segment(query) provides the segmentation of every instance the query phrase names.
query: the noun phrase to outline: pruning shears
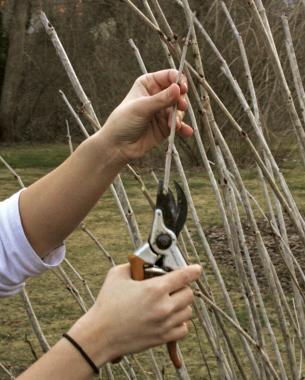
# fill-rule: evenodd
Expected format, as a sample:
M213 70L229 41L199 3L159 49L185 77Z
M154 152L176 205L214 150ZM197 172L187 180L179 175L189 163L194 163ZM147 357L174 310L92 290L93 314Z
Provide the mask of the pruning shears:
M179 184L175 182L177 201L175 199L173 194L169 189L165 194L162 181L160 181L157 196L156 203L151 231L147 241L128 258L131 266L131 274L133 279L138 281L157 276L163 275L169 272L187 265L179 248L177 242L177 238L185 223L188 209L185 195ZM182 363L177 351L177 345L175 341L167 344L169 355L175 367L180 368Z

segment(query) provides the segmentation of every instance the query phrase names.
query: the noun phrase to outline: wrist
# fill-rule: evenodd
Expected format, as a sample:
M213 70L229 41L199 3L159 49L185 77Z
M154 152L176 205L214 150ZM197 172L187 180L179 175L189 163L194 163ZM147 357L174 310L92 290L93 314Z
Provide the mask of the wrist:
M103 128L92 136L86 141L91 145L90 149L99 157L100 162L106 162L110 165L116 167L120 169L128 163L129 159L125 155L121 146L115 139L112 132L113 126L107 121Z
M107 330L107 325L104 321L100 319L97 322L94 317L94 313L90 310L74 324L68 333L82 348L98 368L99 368L104 364L108 362L113 358L114 354L108 341L106 336Z

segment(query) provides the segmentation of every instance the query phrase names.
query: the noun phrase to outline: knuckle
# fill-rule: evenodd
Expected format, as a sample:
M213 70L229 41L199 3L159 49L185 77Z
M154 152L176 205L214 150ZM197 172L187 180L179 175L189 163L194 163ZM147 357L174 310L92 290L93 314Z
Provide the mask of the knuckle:
M186 316L188 320L192 318L193 312L193 310L191 306L188 306L187 309Z
M167 342L172 339L173 332L173 328L169 327L166 323L161 323L163 324L159 324L159 329L158 327L157 334L156 332L158 338L162 343Z
M156 287L156 291L158 294L158 296L166 294L168 290L167 287L166 283L165 281L161 281L157 283Z
M172 311L173 311L172 307L168 304L164 304L158 305L157 310L157 314L160 320L161 319L166 319L170 314L171 316Z
M188 300L190 304L193 303L194 299L194 295L192 289L189 287L187 287L186 290L186 295Z
M148 294L149 294L155 298L160 298L165 292L165 285L162 283L154 281L145 281L146 290Z
M187 323L184 323L181 328L181 336L183 339L186 335L187 337L188 332L189 332Z
M167 304L163 305L161 308L161 312L163 317L166 318L172 313L172 307Z
M164 326L162 325L164 324L160 324L156 325L156 326L154 330L154 334L157 339L162 341L164 338L165 333L166 335L166 330Z
M167 342L173 340L172 334L173 335L171 330L167 328L168 329L164 329L160 335L160 339L164 342Z

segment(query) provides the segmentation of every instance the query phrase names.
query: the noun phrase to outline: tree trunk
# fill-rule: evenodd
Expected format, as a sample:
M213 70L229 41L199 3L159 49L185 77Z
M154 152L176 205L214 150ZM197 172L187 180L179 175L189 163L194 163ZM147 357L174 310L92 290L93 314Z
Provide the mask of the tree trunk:
M2 23L4 32L5 32L7 35L10 28L10 24L13 17L14 8L15 4L15 0L11 0L9 1L4 1L4 3L2 9Z
M16 109L19 88L22 78L24 64L24 51L26 28L27 18L28 20L29 0L15 0L13 13L13 17L11 20L8 33L9 45L1 96L0 109L0 141L13 141L16 137L16 127L15 125Z

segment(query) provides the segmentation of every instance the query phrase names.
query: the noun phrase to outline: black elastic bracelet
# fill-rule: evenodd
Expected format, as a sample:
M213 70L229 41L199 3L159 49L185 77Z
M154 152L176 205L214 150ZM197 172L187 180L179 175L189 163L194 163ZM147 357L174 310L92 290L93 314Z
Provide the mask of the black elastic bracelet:
M77 342L71 337L68 334L64 333L63 336L65 338L76 348L87 362L91 367L93 369L94 373L99 374L99 369L87 354Z

